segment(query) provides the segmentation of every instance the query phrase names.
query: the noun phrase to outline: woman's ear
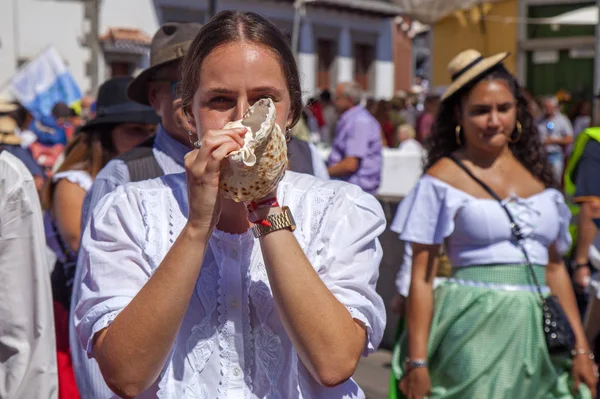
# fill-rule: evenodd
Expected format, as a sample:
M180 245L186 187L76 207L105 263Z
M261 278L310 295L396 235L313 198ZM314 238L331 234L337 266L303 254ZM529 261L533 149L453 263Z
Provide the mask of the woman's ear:
M293 124L295 111L291 106L290 108L290 112L288 113L288 117L286 125L286 130L289 126L290 129L292 126L292 122Z
M187 107L183 108L182 109L183 116L185 120L186 121L190 131L196 134L198 133L197 125L192 113L191 112L189 104Z

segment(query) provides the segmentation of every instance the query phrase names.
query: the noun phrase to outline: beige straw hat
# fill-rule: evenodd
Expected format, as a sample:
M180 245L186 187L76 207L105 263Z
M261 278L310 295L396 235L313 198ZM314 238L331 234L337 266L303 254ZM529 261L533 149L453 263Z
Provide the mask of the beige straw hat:
M467 84L478 77L485 72L499 64L510 55L507 51L488 57L483 57L477 50L469 49L460 53L452 59L448 65L448 71L453 81L441 98L442 102L447 99Z
M5 113L9 113L17 110L17 105L13 103L11 103L3 98L0 98L0 113L5 114Z

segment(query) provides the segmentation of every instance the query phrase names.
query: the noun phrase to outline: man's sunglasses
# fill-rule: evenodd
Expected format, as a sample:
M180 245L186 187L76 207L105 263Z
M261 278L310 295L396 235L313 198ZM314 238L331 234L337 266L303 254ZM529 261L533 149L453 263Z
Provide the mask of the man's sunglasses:
M172 93L173 97L177 99L181 97L180 89L180 85L181 81L179 80L172 82L171 85Z
M149 80L152 82L163 82L168 83L172 86L171 87L172 94L175 99L179 99L180 97L180 85L181 81L179 80L174 81L157 79L155 80Z

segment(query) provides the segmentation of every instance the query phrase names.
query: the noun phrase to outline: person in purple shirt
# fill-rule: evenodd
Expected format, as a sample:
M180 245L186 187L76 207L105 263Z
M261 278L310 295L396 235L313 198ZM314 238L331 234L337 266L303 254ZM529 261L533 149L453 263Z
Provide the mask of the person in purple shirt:
M340 116L336 128L336 132L328 162L328 171L331 178L344 180L357 185L370 194L375 194L380 184L382 164L382 150L381 127L379 123L363 106L359 105L362 95L362 90L359 84L355 82L344 82L337 86L335 96L335 104Z

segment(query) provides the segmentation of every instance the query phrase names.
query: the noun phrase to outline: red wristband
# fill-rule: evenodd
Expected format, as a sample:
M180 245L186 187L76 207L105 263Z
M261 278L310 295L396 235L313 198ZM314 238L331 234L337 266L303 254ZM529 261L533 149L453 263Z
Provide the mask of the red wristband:
M274 207L279 207L278 201L276 197L271 197L273 198L266 199L259 202L252 201L247 204L247 208L249 212L253 212L259 209L269 208Z

